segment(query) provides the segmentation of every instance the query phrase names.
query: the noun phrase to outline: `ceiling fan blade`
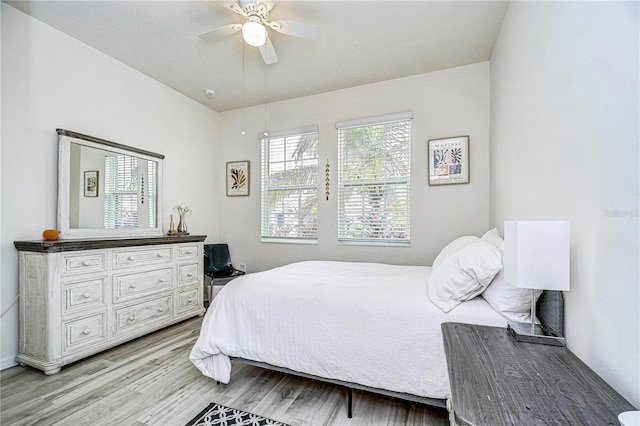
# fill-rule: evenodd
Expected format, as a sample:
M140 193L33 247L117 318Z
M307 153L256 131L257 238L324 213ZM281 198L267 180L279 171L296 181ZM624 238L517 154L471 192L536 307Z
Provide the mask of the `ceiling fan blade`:
M315 41L320 39L322 35L322 31L321 28L314 25L306 24L294 21L284 20L274 21L267 24L276 31L284 34Z
M259 49L265 63L269 65L276 63L278 60L275 50L271 41L269 37L267 37L266 42L263 46L259 47Z
M237 32L242 28L242 24L231 24L229 25L223 26L201 34L197 37L205 41L212 42L218 41L227 37Z
M276 2L276 0L257 0L257 9L260 10L264 8L267 12L271 11L271 9L275 6Z
M239 5L237 1L230 0L227 0L223 1L217 1L216 4L243 16L245 17L247 16L240 5Z

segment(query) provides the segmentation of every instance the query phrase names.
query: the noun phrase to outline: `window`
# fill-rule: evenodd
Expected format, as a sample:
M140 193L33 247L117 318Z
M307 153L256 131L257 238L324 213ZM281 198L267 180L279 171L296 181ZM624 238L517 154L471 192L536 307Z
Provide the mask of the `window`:
M118 228L136 228L138 223L137 210L137 157L122 155L106 155L105 160L105 228L109 229Z
M318 180L318 131L315 127L293 131L272 133L267 137L262 139L262 180L261 227L262 241L317 242Z
M337 123L339 159L338 164L338 240L342 243L360 243L373 244L388 243L409 245L410 241L410 189L411 167L411 112L381 117Z

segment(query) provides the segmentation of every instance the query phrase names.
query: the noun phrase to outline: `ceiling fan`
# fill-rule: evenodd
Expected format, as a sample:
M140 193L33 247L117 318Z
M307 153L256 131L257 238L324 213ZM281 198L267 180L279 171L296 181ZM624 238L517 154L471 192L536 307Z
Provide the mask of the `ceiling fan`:
M252 46L258 47L266 64L275 64L278 60L273 45L268 35L267 27L283 34L315 41L320 39L323 30L316 26L288 20L269 21L270 12L276 4L276 0L242 0L236 1L229 0L217 2L241 16L246 20L243 24L237 23L224 26L202 33L198 37L203 40L213 42L221 40L241 30L245 42Z

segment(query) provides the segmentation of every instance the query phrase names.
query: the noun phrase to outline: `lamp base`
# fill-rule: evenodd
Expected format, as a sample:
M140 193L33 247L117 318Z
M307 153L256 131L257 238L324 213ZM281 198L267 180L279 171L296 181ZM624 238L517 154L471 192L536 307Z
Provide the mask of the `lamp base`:
M540 325L539 324L535 324L532 331L532 324L528 323L512 322L508 322L508 331L517 341L529 343L550 345L555 346L565 346L565 339L562 337L553 335Z

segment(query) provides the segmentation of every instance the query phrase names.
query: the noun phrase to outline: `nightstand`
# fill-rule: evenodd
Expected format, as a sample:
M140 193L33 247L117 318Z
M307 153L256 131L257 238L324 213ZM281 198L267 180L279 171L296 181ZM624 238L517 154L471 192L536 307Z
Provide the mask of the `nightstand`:
M503 328L457 323L443 323L442 327L451 391L451 419L461 425L619 425L617 418L619 413L636 409L592 370L565 347L552 346L518 342Z

